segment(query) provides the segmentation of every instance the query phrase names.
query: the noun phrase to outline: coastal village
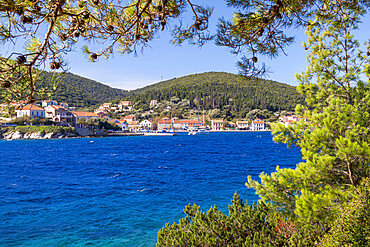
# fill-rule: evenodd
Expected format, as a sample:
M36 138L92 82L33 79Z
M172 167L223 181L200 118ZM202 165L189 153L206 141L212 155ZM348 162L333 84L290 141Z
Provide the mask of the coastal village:
M99 127L108 131L133 132L152 132L187 131L202 128L208 131L265 131L269 130L269 123L262 119L246 120L244 119L232 121L227 121L224 119L210 119L208 115L206 120L204 115L200 116L199 111L196 117L191 118L167 117L148 118L142 113L139 118L136 114L132 114L135 106L132 101L122 101L117 104L109 103L103 103L92 112L82 111L77 111L66 103L53 100L45 100L38 104L26 104L26 102L13 102L0 104L0 119L6 127L15 123L23 125L29 124L40 125L51 125L92 129L97 128L97 121L103 121L109 124L103 127ZM286 111L286 115L279 116L278 121L286 126L290 125L301 120L298 116ZM159 104L158 100L151 100L149 113L152 113L154 108ZM119 116L118 118L110 117L113 116ZM8 113L13 111L13 115ZM28 120L23 122L24 118Z

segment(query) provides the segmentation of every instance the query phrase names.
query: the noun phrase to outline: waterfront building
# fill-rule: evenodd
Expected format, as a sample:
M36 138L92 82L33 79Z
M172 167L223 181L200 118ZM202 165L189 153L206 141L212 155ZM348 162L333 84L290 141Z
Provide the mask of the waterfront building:
M158 131L167 130L168 130L172 129L173 125L172 127L172 120L171 120L167 118L162 118L164 119L159 120L157 124L157 127Z
M175 129L182 130L186 130L190 128L198 128L203 125L199 120L185 119L180 119L182 120L176 119L174 117L173 122L173 128Z
M223 123L225 121L221 120L213 120L212 119L211 124L212 131L219 131L223 130L223 126L224 128Z
M144 120L140 122L140 128L146 129L150 129L149 130L154 128L154 122L150 120Z
M252 121L251 130L256 131L265 130L265 124L264 120L258 119L254 119L256 120Z
M56 123L59 123L67 125L71 125L73 122L73 114L65 108L60 105L50 105L45 108L45 117Z
M128 129L133 132L137 130L138 130L139 126L140 126L139 121L134 120L134 121L127 122L128 124Z
M45 118L45 110L42 108L33 104L29 104L18 110L16 110L17 116L18 117L29 116L31 119L36 117L41 118Z
M293 123L298 122L300 119L298 115L283 115L279 117L279 122L286 126L287 127L293 125ZM306 120L306 119L307 118L303 119Z
M128 131L129 129L129 125L125 120L121 120L121 119L117 121L119 122L114 124L122 129L122 131Z
M236 121L236 125L238 130L247 130L249 126L249 125L248 121Z
M72 111L73 117L73 124L76 126L78 126L78 121L79 119L83 119L87 120L93 118L99 118L99 117L96 113L88 112L82 112Z

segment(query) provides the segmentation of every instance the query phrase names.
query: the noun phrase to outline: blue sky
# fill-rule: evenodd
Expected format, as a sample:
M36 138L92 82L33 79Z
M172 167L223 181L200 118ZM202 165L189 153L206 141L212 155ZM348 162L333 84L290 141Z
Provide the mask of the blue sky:
M150 43L150 47L144 49L143 53L136 56L133 54L123 55L117 52L109 59L99 58L98 62L93 63L86 58L81 52L81 48L76 47L75 51L68 54L67 58L71 72L117 88L126 89L135 89L164 80L185 76L191 74L215 71L238 73L236 63L242 56L234 56L226 47L218 47L211 42L200 48L185 44L180 47L170 44L171 37L169 32L164 31L159 33L159 37ZM288 34L293 34L296 38L296 42L286 49L287 56L283 55L272 60L267 58L259 57L259 61L265 62L270 68L272 72L267 79L269 79L293 85L297 85L295 74L306 69L306 53L301 45L306 39L303 29L291 29ZM233 9L227 7L224 0L215 0L211 1L199 1L197 2L211 3L214 8L214 12L210 20L210 30L214 32L216 29L217 22L220 17L231 18ZM360 26L360 30L356 33L356 37L363 41L369 39L369 35L370 17L367 15ZM12 51L11 44L3 50ZM192 20L184 18L185 23ZM82 40L79 43L80 47L84 44Z
M150 43L150 47L144 49L143 54L139 53L136 57L132 54L124 55L115 52L114 56L106 60L101 57L98 62L93 63L88 61L81 53L79 49L69 55L69 64L71 68L70 72L107 84L113 87L125 89L136 89L162 80L166 80L191 74L213 71L220 71L224 72L237 73L236 63L241 56L234 56L226 47L218 47L211 42L200 48L186 44L186 43L180 47L170 44L171 37L169 33L165 31L159 34L160 36ZM268 64L273 72L268 78L274 80L294 85L296 85L295 77L295 73L305 69L305 53L301 46L301 44L304 39L303 30L292 30L291 32L297 33L297 42L292 46L287 49L288 57L282 56L273 60L261 58L259 60ZM210 22L211 30L216 30L216 25L219 18L223 16L227 18L231 17L233 10L227 7L224 0L215 0L211 2L215 9Z

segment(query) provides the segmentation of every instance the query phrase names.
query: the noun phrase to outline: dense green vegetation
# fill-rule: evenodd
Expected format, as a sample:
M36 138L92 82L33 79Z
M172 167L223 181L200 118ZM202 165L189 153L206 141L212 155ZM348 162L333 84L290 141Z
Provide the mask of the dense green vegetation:
M268 80L258 79L247 80L240 76L228 73L216 72L207 72L209 73L196 74L161 82L133 91L128 99L134 102L141 102L148 105L151 100L168 101L178 98L180 100L186 99L190 100L190 108L196 108L197 99L199 99L199 108L204 110L217 109L223 110L228 108L231 112L244 113L236 115L244 115L254 109L267 109L271 111L288 110L293 110L297 104L303 104L304 98L296 92L296 88L289 85Z
M52 73L43 73L43 80L55 80L57 83L57 89L52 98L60 102L67 102L70 106L74 106L78 108L88 108L91 110L104 102L118 102L123 99L132 101L135 105L135 109L149 109L150 100L156 99L160 102L175 102L179 103L187 102L186 109L195 109L199 98L199 108L206 110L218 109L220 117L234 116L243 118L248 117L248 113L255 109L264 109L270 112L285 110L294 110L295 105L304 103L304 97L297 93L296 88L293 86L268 80L256 79L247 80L240 76L234 74L219 72L207 72L209 73L196 74L161 82L139 89L129 92L124 90L112 88L108 86L89 79L78 76L70 73L53 75ZM178 106L176 110L182 112L185 108ZM267 118L260 114L257 117Z
M309 65L306 70L296 76L300 84L297 90L306 98L306 105L297 105L295 112L301 118L305 117L307 121L297 122L290 126L279 124L273 124L273 133L275 141L300 147L303 161L294 168L277 169L270 174L261 173L259 181L248 177L247 186L254 189L260 197L259 206L246 207L235 198L229 209L229 215L224 215L213 207L205 214L195 205L184 209L186 216L177 223L167 224L159 231L157 246L306 246L357 247L370 246L369 208L370 180L370 83L370 43L366 42L363 47L352 35L358 26L369 5L368 1L333 0L335 1L315 1L315 9L305 27L308 40L303 45L308 52L307 59ZM243 16L253 16L240 14L232 21L247 23ZM251 1L228 1L232 5L246 5ZM246 25L241 28L241 33L248 32L254 26ZM264 4L269 6L270 2L262 0L257 7L257 12ZM283 6L283 1L278 1L274 11ZM266 204L267 209L260 213ZM250 232L247 225L253 228Z
M57 88L52 98L60 102L65 102L74 107L81 108L88 107L100 104L104 102L108 102L112 101L116 99L120 99L128 95L128 92L124 90L113 88L90 79L85 78L71 73L67 73L63 74L58 73L56 76L51 73L46 72L42 74L42 80L47 81L55 80L57 84Z

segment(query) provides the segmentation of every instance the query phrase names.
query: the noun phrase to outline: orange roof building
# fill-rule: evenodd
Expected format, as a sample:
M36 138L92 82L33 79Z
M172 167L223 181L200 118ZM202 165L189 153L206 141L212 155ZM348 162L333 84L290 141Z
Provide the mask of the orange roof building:
M29 104L18 110L16 110L17 116L18 117L20 117L29 116L31 119L36 117L41 118L45 118L45 110L42 108L33 104Z

